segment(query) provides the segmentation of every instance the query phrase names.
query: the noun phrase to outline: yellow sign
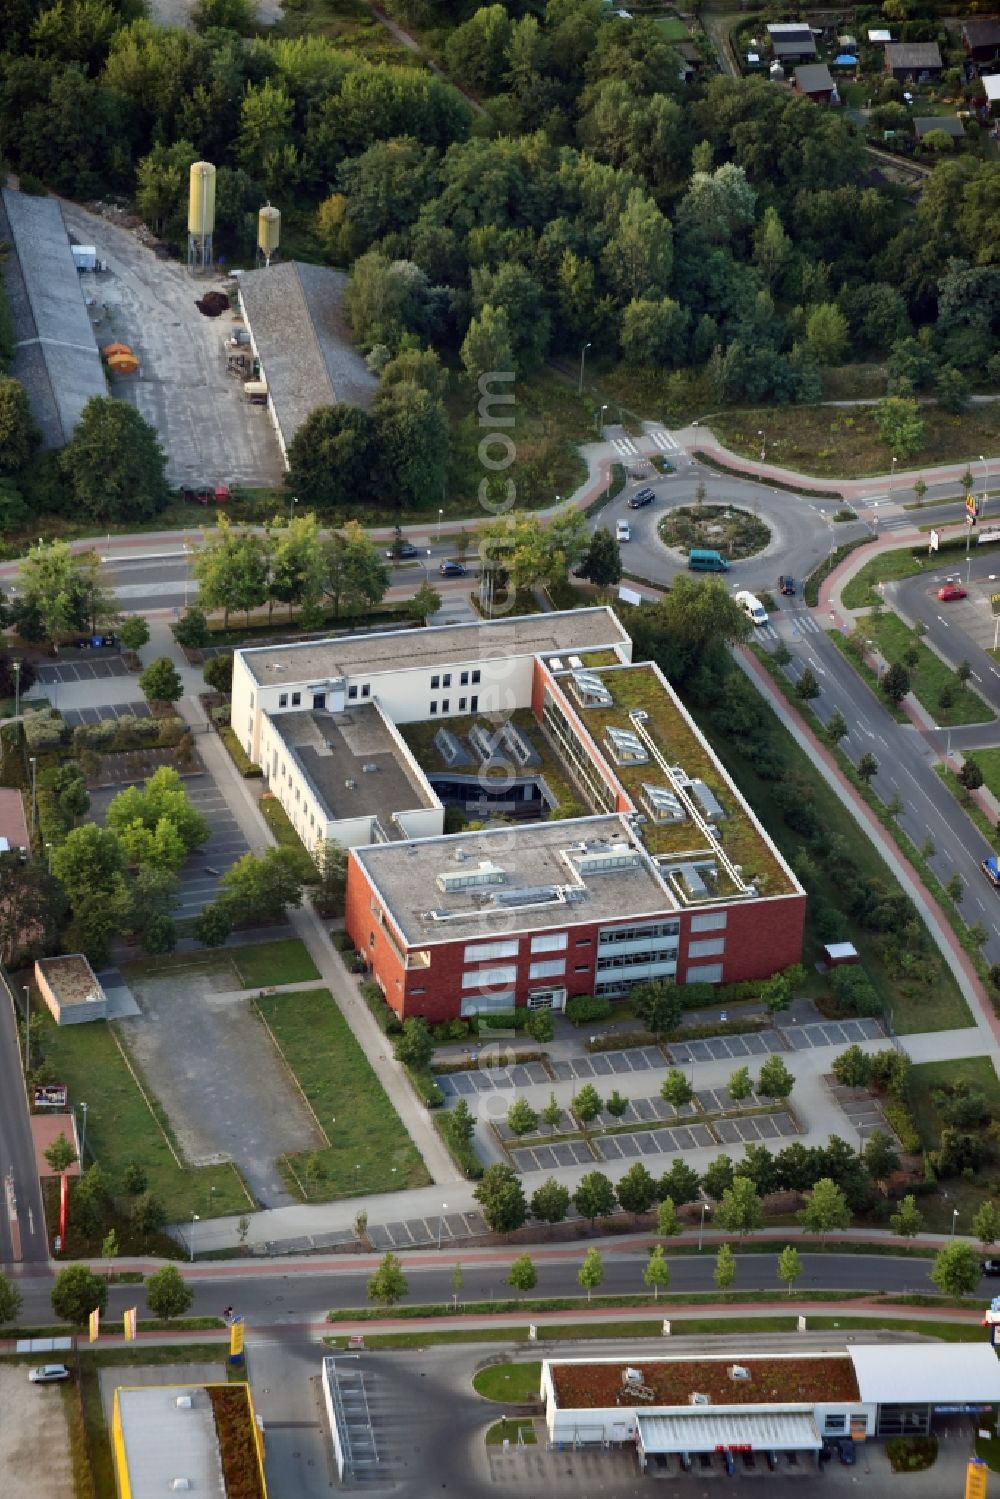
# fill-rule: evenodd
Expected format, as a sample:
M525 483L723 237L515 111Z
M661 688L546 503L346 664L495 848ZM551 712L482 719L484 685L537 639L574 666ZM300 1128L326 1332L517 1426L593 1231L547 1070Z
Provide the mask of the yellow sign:
M991 593L991 604L993 616L1000 614L1000 592Z
M244 1323L242 1318L237 1318L232 1321L230 1329L230 1357L239 1357L244 1351Z
M134 1307L130 1309L126 1309L123 1315L124 1335L126 1341L133 1341L136 1339L137 1325L137 1308Z
M966 1476L965 1499L986 1499L988 1467L984 1460L977 1458L973 1458L968 1462Z
M970 493L966 495L965 504L967 515L967 519L974 520L978 517L979 509L979 505L977 497Z
M98 1341L99 1332L100 1312L99 1308L94 1308L89 1315L89 1341L92 1343Z

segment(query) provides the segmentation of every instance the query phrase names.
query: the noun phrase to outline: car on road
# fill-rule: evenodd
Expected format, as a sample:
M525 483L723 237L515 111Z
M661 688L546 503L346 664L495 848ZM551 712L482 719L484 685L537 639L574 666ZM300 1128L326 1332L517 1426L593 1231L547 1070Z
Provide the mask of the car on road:
M852 1466L856 1464L856 1446L852 1438L847 1437L839 1438L836 1444L836 1450L840 1463L845 1466Z
M630 526L627 520L618 520L616 524L616 541L620 543L625 542L629 542L631 538Z
M982 1266L982 1275L989 1277L1000 1276L1000 1259L984 1259Z
M796 586L794 578L788 575L781 575L779 578L779 591L784 596L794 596L796 593Z
M938 589L937 594L938 601L953 601L967 598L967 592L964 586L956 582L949 582Z
M70 1379L70 1372L66 1365L60 1364L50 1364L31 1369L28 1374L29 1383L46 1383L64 1381Z
M445 560L439 566L439 572L442 577L459 577L466 576L468 570L465 565L458 561L452 560Z
M654 502L655 497L653 490L647 486L637 492L627 500L627 508L636 509L642 508Z
M405 539L399 541L385 551L385 558L392 560L397 560L418 557L419 549L411 542Z

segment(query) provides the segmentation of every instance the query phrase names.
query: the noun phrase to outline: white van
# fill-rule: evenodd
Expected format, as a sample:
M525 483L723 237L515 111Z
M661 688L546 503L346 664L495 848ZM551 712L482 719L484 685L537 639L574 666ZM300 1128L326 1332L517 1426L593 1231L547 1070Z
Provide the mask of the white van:
M743 609L755 626L762 626L768 624L768 615L759 599L749 591L742 590L735 594L735 600Z
M616 542L621 543L630 541L630 523L626 520L618 520L616 524Z

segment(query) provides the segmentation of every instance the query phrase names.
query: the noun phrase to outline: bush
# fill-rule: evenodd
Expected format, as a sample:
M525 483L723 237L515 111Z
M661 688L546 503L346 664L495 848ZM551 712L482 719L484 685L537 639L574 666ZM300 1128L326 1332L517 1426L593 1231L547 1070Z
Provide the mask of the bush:
M173 627L174 636L180 646L192 649L196 649L208 644L211 634L204 611L197 606L190 606Z
M874 1016L881 1013L882 1007L877 993L867 975L861 967L855 966L833 968L830 977L830 985L837 1000L854 1015L863 1016Z
M434 1121L435 1125L456 1164L468 1179L477 1180L483 1176L484 1167L472 1143L456 1137L451 1128L452 1116L450 1111L435 1114Z
M934 1464L938 1454L938 1439L931 1436L894 1437L886 1443L886 1452L893 1473L923 1471Z
M234 731L227 725L216 724L217 731L229 754L241 776L245 778L261 778L263 774L262 769L251 761L243 749Z
M359 985L359 992L370 1012L385 1035L399 1035L402 1031L402 1025L395 1013L387 1002L380 988L376 983L366 980Z
M575 1025L607 1019L612 1012L612 1002L605 997L584 995L571 998L567 1003L565 1012L569 1020Z
M883 1112L886 1122L897 1137L904 1152L908 1154L919 1154L921 1149L920 1135L909 1109L901 1102L895 1101L886 1103L883 1107Z
M203 670L203 676L206 683L212 688L220 693L231 694L232 689L234 658L232 652L211 657L205 664Z
M48 748L55 748L66 741L69 731L61 716L54 709L40 709L22 713L22 724L24 737L29 750L34 752Z

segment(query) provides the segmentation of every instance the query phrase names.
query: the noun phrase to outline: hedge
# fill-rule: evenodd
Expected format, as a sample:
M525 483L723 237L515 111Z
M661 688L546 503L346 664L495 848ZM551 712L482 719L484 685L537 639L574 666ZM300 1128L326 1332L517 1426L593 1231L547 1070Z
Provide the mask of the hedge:
M234 731L230 726L217 724L216 728L219 735L240 775L245 778L262 778L262 769L251 761L243 749Z
M359 992L366 1005L382 1032L387 1035L399 1035L402 1031L402 1026L396 1014L389 1005L377 984L369 980L364 980L359 986Z
M484 1167L472 1143L456 1139L451 1128L452 1116L450 1112L442 1112L434 1115L434 1124L451 1155L455 1163L468 1179L477 1180L483 1176Z

